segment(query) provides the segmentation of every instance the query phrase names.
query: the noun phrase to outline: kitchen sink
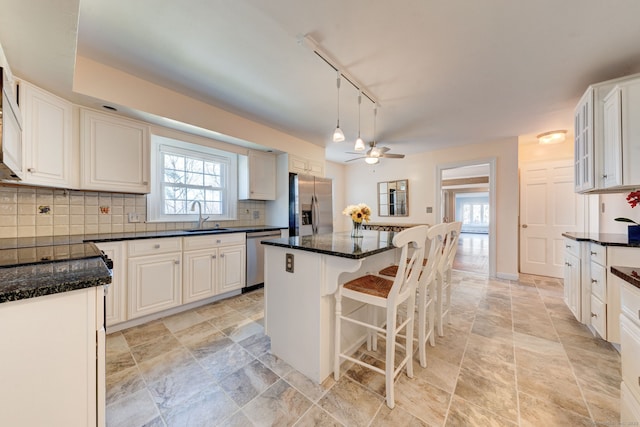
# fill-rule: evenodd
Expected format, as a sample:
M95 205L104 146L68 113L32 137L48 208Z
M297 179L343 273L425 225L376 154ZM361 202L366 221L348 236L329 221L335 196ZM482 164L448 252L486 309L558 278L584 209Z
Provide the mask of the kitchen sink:
M220 231L224 231L229 230L226 228L211 228L207 229L193 229L183 230L183 231L191 233L208 233Z

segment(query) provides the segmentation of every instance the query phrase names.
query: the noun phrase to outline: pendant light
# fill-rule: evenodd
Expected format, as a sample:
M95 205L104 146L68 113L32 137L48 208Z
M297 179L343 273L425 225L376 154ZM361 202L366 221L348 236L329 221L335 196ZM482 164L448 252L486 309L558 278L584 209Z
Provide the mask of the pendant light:
M380 157L374 154L375 145L376 129L377 104L374 104L373 133L373 140L370 152L364 159L367 164L372 165L380 163Z
M355 152L364 151L366 148L365 144L361 136L361 116L360 112L361 108L361 92L359 92L358 97L358 137L355 143L354 150Z
M337 77L337 126L333 134L333 142L341 142L345 140L345 136L343 132L340 128L339 121L339 117L340 95L339 97L341 78L340 73L338 70Z

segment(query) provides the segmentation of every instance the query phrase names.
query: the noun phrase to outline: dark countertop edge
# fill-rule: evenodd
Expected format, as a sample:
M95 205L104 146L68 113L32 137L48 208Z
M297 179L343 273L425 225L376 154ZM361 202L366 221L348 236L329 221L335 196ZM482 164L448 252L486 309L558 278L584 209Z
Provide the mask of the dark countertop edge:
M640 277L637 272L640 271L640 268L628 267L615 266L611 266L610 270L612 274L624 280L628 283L640 289ZM633 273L637 273L634 277Z
M183 230L172 230L160 231L111 233L84 235L83 242L90 242L94 243L107 242L161 238L200 236L204 235L221 234L244 233L279 230L286 229L289 227L269 226L259 226L255 227L227 227L223 230L209 229L204 229L203 231L191 232Z
M640 242L635 242L629 243L628 238L626 234L611 234L605 233L601 234L573 233L567 232L562 234L562 236L576 241L587 241L599 244L603 246L612 246L635 247L640 247Z
M261 242L263 245L267 245L298 250L309 252L317 253L339 257L353 259L362 259L367 257L373 255L387 251L393 249L392 247L386 247L373 250L357 254L349 254L341 252L337 252L329 250L313 248L291 244L282 243L275 241L266 240Z
M87 277L79 278L74 280L64 279L56 283L45 283L36 287L25 287L8 291L0 291L0 303L9 302L39 297L93 287L105 285L112 283L112 276L106 266L104 274L88 274ZM80 262L87 261L87 259L82 259L68 262ZM19 265L18 267L10 267L16 269L21 269ZM100 259L99 257L92 257Z

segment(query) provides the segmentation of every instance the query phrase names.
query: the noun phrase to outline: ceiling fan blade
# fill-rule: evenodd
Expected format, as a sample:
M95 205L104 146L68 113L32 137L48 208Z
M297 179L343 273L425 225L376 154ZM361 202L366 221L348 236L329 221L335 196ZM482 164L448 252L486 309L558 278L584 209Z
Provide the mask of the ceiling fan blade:
M357 160L367 158L363 156L364 157L358 157L346 160L346 162L349 162Z
M403 158L406 156L403 154L383 154L379 157L390 158Z
M389 147L383 146L379 146L375 148L379 151L379 152L384 153L388 152L390 149Z

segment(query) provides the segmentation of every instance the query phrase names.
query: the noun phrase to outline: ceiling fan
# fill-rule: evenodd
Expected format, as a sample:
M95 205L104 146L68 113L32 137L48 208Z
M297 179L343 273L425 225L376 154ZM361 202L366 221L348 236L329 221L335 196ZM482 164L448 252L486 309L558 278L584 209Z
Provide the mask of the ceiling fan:
M365 154L362 156L347 160L347 162L363 159L370 164L374 164L378 163L380 158L403 158L406 156L403 154L397 154L387 153L390 151L390 147L378 146L374 140L369 143L370 149L364 153L354 152L348 152L348 154Z

